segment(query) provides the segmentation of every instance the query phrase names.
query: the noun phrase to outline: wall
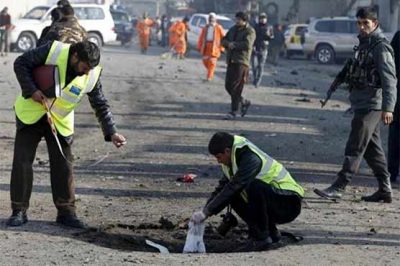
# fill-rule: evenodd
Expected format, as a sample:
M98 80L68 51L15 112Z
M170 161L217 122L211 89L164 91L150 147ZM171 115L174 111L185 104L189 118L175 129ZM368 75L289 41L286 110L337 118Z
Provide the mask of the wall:
M359 6L368 6L372 4L379 5L380 10L379 15L379 19L383 28L387 31L396 32L399 28L400 24L399 20L400 4L400 0L359 0L355 1L353 7L349 11L348 7L352 0L259 0L259 11L268 13L267 6L271 4L276 4L278 7L278 15L276 19L272 19L270 23L303 23L314 17L322 17L337 16L350 15L354 16Z

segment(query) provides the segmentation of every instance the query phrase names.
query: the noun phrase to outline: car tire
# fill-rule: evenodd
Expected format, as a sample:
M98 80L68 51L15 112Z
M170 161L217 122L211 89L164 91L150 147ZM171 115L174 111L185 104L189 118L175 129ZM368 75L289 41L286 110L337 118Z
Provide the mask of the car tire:
M21 52L25 52L30 50L36 47L36 42L37 42L36 38L33 33L27 32L22 32L19 36L17 40L16 45L17 50Z
M320 64L332 64L335 60L335 55L334 51L332 47L328 45L321 45L317 47L317 48L315 56L317 60Z
M89 32L91 33L88 33L87 40L92 42L96 44L99 48L102 47L102 39L100 35L99 37L99 34L93 32Z

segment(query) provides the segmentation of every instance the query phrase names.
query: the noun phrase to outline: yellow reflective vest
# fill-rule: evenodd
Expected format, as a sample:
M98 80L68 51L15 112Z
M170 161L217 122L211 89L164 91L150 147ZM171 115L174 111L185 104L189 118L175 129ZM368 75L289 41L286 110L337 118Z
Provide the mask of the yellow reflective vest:
M272 186L278 189L292 191L298 194L299 196L304 197L304 191L302 187L293 179L288 171L278 162L269 156L255 145L245 138L240 136L234 136L234 141L233 146L231 150L231 168L227 166L222 164L222 169L226 177L231 180L234 177L238 170L236 159L236 150L242 148L246 146L253 152L258 155L262 162L262 166L260 171L255 178L259 179ZM241 194L245 201L247 201L247 196L244 190Z
M71 136L74 132L74 110L80 102L83 96L93 90L100 76L102 68L98 66L94 68L86 75L78 76L68 84L66 84L66 75L68 63L68 59L70 44L65 44L54 40L46 60L45 64L57 66L54 77L56 87L62 88L59 98L48 98L48 106L50 106L50 112L57 130L62 136ZM46 112L45 107L31 98L26 99L21 95L19 95L16 100L14 107L17 117L25 124L33 124L40 120Z

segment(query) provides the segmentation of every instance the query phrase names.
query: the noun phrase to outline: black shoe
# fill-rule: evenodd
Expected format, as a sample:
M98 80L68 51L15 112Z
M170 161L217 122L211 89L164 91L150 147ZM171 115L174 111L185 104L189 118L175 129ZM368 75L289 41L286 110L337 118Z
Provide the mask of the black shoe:
M267 237L266 239L262 240L257 240L251 239L243 246L234 251L236 252L245 252L262 251L266 251L271 249L273 243L271 237Z
M27 216L26 211L17 210L13 210L12 214L8 220L7 220L6 224L9 226L20 226L28 222L28 220Z
M281 234L278 228L274 225L275 226L271 226L269 230L270 232L270 236L272 240L273 243L276 243L280 241L282 236L281 235Z
M236 113L232 112L230 112L222 119L227 120L235 120L236 118Z
M342 190L331 186L327 188L322 190L318 189L314 189L314 194L315 192L318 196L330 199L341 199L342 197L342 193L340 192L344 190Z
M73 214L68 214L70 215L58 215L56 221L56 222L65 226L77 228L86 229L87 227L87 225L77 218L77 216Z
M251 104L252 103L248 100L244 100L246 101L241 105L241 115L243 118L246 114Z
M367 196L362 196L361 199L362 201L371 202L379 202L383 201L385 203L391 203L392 201L392 196L391 192L385 192L377 191L371 195Z

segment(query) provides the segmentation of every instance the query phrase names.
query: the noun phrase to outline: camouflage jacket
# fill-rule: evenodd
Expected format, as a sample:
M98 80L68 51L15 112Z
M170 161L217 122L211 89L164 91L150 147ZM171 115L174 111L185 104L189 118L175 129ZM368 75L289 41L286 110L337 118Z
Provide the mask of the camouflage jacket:
M48 42L51 42L55 40L65 43L71 43L69 44L80 42L87 38L87 33L85 29L79 24L78 19L74 16L67 16L58 21L53 23L48 30L38 41L37 46L40 46Z

